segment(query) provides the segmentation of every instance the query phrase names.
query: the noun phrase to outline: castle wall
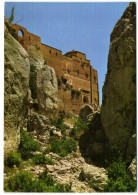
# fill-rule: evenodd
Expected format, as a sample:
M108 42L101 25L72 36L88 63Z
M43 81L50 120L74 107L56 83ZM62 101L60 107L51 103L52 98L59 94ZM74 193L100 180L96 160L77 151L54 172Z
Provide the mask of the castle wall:
M26 50L32 45L34 45L38 47L39 49L41 46L41 39L40 37L33 34L27 31L26 28L23 27L19 25L15 24L11 24L12 26L16 31L16 32L18 36L18 31L20 30L21 31L23 35L22 37L20 36L19 35L18 37L20 41L20 42Z
M99 94L98 79L98 74L96 70L94 69L92 69L92 103L95 103L99 105Z
M29 47L33 45L40 49L45 59L47 64L55 69L56 74L59 79L63 76L67 79L68 84L70 84L74 90L81 90L81 92L80 96L72 96L72 91L67 89L59 89L58 96L58 97L62 99L65 105L65 109L69 111L72 111L78 114L81 106L85 103L95 103L99 105L99 96L98 79L98 75L96 70L92 68L90 64L90 60L86 60L86 55L78 51L72 51L68 52L64 55L62 55L62 51L61 51L57 49L41 43L41 38L29 32L27 32L26 28L23 27L16 24L11 24L14 29L15 29L17 34L19 30L22 31L23 36L18 36L19 39L25 49L28 50Z

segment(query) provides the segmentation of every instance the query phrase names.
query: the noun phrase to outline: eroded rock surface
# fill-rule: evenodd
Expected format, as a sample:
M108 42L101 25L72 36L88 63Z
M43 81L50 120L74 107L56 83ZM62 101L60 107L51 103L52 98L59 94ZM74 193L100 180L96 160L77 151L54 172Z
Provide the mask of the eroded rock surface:
M4 52L4 111L5 115L4 120L4 149L5 149L4 153L5 157L9 152L14 151L18 148L18 144L20 143L20 126L22 126L24 122L24 118L26 117L27 113L27 108L29 100L29 74L30 68L28 55L25 50L19 43L19 42L14 39L8 31L8 30L5 25L5 31Z
M136 181L137 168L136 167L137 162L136 157L132 160L132 161L130 165L127 170L128 173L133 180Z
M108 69L105 82L103 88L103 99L101 113L103 127L105 128L105 132L107 137L109 141L109 147L111 148L116 145L125 155L127 152L127 157L131 156L134 157L136 148L136 141L133 140L134 146L133 151L131 148L132 141L130 140L136 131L136 12L135 14L136 7L135 3L130 3L128 7L121 18L117 23L112 32L111 37L110 47L108 59Z
M58 91L57 78L55 72L55 70L47 65L46 66L46 62L41 53L35 46L31 46L28 51L30 62L32 65L36 66L36 71L35 69L36 75L36 98L39 110L39 112L40 112L48 116L52 114L56 114L57 110L57 95Z

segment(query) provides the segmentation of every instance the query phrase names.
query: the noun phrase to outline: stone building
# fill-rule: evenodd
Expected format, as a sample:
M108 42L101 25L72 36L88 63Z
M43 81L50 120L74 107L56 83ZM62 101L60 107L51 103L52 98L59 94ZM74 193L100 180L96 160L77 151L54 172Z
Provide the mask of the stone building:
M41 43L41 38L27 31L26 28L16 24L11 24L14 29L15 29L21 44L22 44L27 51L30 46L35 45L41 52L46 60L47 64L55 69L56 74L59 80L64 77L67 81L67 85L71 88L67 88L59 87L59 91L58 94L59 98L61 98L64 103L65 107L65 110L69 111L73 111L74 113L78 114L81 106L86 103L99 105L100 101L99 100L98 76L97 72L90 64L90 60L87 60L85 54L78 51L73 50L63 55L62 56L62 51L47 45Z

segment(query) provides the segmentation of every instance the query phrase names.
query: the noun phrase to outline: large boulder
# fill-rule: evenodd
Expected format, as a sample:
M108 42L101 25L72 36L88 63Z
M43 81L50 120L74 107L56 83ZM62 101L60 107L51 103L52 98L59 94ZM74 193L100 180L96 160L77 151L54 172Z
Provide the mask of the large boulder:
M25 118L27 114L27 110L29 99L29 75L30 67L28 55L24 49L19 43L18 41L14 39L10 33L9 33L7 28L5 25L4 29L5 33L4 48L4 115L5 113L4 120L4 154L5 156L12 151L14 151L17 149L20 142L20 127L22 127L24 122L24 118Z
M100 107L98 105L94 104L90 105L88 104L84 104L81 108L79 113L79 117L88 122L89 123L92 121L93 117L96 113L100 113Z
M82 177L84 181L88 182L88 184L92 187L97 189L98 190L103 190L105 185L107 184L108 177L107 172L104 168L100 168L92 165L86 164L85 164L82 169L81 173L81 177Z
M130 144L136 145L136 140L132 139L132 135L136 134L136 11L136 7L135 3L130 3L128 7L121 18L117 23L112 32L111 37L109 54L108 59L108 69L105 81L103 88L103 96L101 112L102 122L107 137L109 141L109 148L116 147L120 149L122 153L126 155L127 150L127 157L133 158L135 154L135 146L133 150Z

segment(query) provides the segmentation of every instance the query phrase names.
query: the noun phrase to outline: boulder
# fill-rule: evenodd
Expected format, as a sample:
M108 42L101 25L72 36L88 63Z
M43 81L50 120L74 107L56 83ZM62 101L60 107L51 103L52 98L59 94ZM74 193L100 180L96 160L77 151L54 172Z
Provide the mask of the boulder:
M132 161L130 165L127 170L127 172L134 181L136 181L137 167L136 168L137 163L136 160L136 156Z
M89 105L90 104L85 104L85 106L84 104L80 110L79 117L88 122L89 124L91 122L95 113L100 113L100 107L99 106L95 104Z
M81 175L84 181L87 181L91 187L95 187L99 190L103 190L104 187L107 183L108 178L107 171L103 168L96 167L92 165L86 164L83 167L82 172L81 170Z

